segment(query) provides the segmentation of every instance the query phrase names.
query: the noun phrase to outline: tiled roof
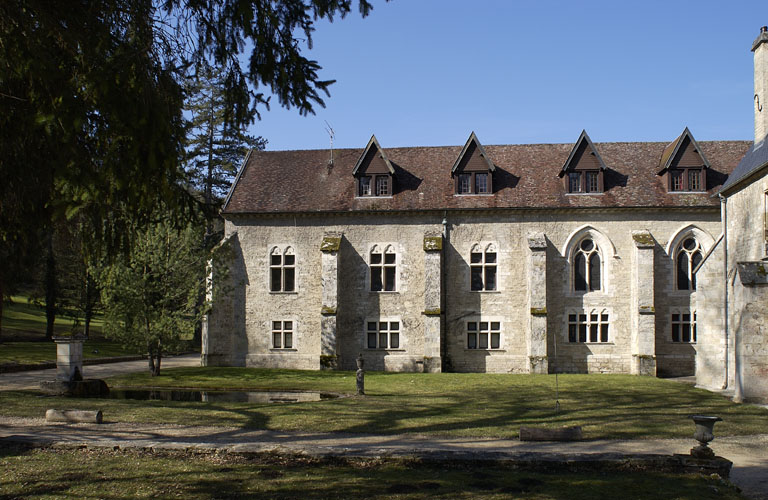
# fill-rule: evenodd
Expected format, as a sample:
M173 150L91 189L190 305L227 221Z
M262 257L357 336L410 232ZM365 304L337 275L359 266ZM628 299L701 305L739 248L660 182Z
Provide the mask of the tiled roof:
M657 174L661 157L668 143L594 143L607 167L605 174L605 192L601 194L566 194L563 181L558 175L574 144L545 144L484 146L486 153L495 166L492 195L455 195L451 169L461 151L462 146L383 148L395 171L395 191L392 197L356 197L356 185L352 171L363 149L335 149L333 167L328 166L329 150L253 152L244 166L223 210L227 214L330 212L507 208L524 208L697 207L718 206L718 200L712 197L748 150L750 141L714 141L698 143L711 165L707 175L707 193L667 193L661 177Z
M753 173L768 165L768 139L765 139L756 145L751 145L748 151L743 157L736 168L721 188L721 192L727 192L740 181L748 177Z

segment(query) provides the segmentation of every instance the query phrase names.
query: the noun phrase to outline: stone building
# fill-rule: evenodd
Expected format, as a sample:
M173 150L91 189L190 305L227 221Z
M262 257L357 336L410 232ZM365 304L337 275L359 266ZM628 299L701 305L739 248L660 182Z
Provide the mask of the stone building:
M698 298L697 310L712 310L701 326L696 372L698 385L712 389L730 391L736 399L768 400L768 139L768 109L762 109L768 97L768 28L763 27L752 47L754 53L755 123L755 135L754 142L719 192L722 205L722 229L712 256L703 263L700 271L717 277L703 287L705 292Z
M212 280L228 285L229 293L216 295L204 329L203 357L205 364L319 369L324 367L352 369L359 353L376 370L510 372L514 373L589 372L680 375L718 371L726 358L722 333L724 270L738 256L723 252L721 203L716 196L747 152L757 150L747 141L698 142L687 128L669 143L593 143L585 131L574 143L484 146L473 132L462 146L383 148L373 136L364 149L255 152L248 154L223 208L228 270L214 270Z

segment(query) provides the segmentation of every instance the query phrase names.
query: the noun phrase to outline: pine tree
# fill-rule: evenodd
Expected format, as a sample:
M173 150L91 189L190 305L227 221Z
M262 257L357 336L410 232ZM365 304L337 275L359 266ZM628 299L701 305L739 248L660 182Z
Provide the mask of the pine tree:
M189 177L188 181L191 187L201 194L208 208L217 208L225 197L241 163L248 149L264 150L267 140L260 136L256 137L226 125L231 120L227 115L231 109L225 100L225 79L207 66L194 77L188 79L186 109L191 116L186 149L186 171Z
M124 261L117 261L103 269L99 277L102 290L102 303L104 311L104 330L107 336L135 349L147 349L150 373L154 376L159 375L161 360L165 353L179 347L185 339L191 337L197 325L206 311L206 307L196 307L197 299L204 288L207 253L201 243L201 229L191 225L181 229L174 228L167 216L164 221L135 232L129 255Z

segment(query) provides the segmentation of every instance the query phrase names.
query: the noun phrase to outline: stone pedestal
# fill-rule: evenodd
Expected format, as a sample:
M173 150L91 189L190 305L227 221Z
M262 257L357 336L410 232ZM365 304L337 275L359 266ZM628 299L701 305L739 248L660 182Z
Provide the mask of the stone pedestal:
M548 374L547 335L547 301L546 272L546 251L547 245L545 235L541 233L534 233L528 237L528 244L530 252L528 260L528 293L529 315L526 340L529 373Z
M441 308L441 274L443 241L441 233L425 233L423 245L425 264L424 297L424 310L423 314L424 334L424 358L423 371L428 372L441 372L441 317L442 313Z
M656 376L655 339L654 272L654 257L655 241L649 231L634 231L632 235L635 248L633 259L631 291L632 300L631 345L632 358L631 367L631 373L637 375Z
M81 337L53 337L57 347L57 380L68 382L82 380L83 354L83 343L85 339Z
M342 233L326 233L323 238L320 249L322 254L321 258L322 274L321 278L322 290L321 322L321 355L320 360L321 368L334 369L338 368L337 339L338 278L338 262Z

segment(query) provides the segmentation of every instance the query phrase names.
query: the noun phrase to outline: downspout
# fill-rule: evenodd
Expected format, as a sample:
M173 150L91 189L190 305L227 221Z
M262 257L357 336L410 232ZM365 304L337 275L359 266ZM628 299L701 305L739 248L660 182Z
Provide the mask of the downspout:
M724 367L724 381L720 390L724 390L728 388L729 372L729 310L728 277L728 244L727 221L727 198L720 194L718 194L721 204L721 218L723 226L724 253L723 272L724 302L724 320L723 318L724 332L725 360Z
M446 341L446 320L447 316L446 307L446 286L447 282L446 275L446 259L449 237L449 233L447 215L447 211L444 211L442 223L442 233L443 239L440 275L440 288L441 294L440 301L441 323L440 353L441 359L441 371L445 371L447 358L446 357L447 350Z

